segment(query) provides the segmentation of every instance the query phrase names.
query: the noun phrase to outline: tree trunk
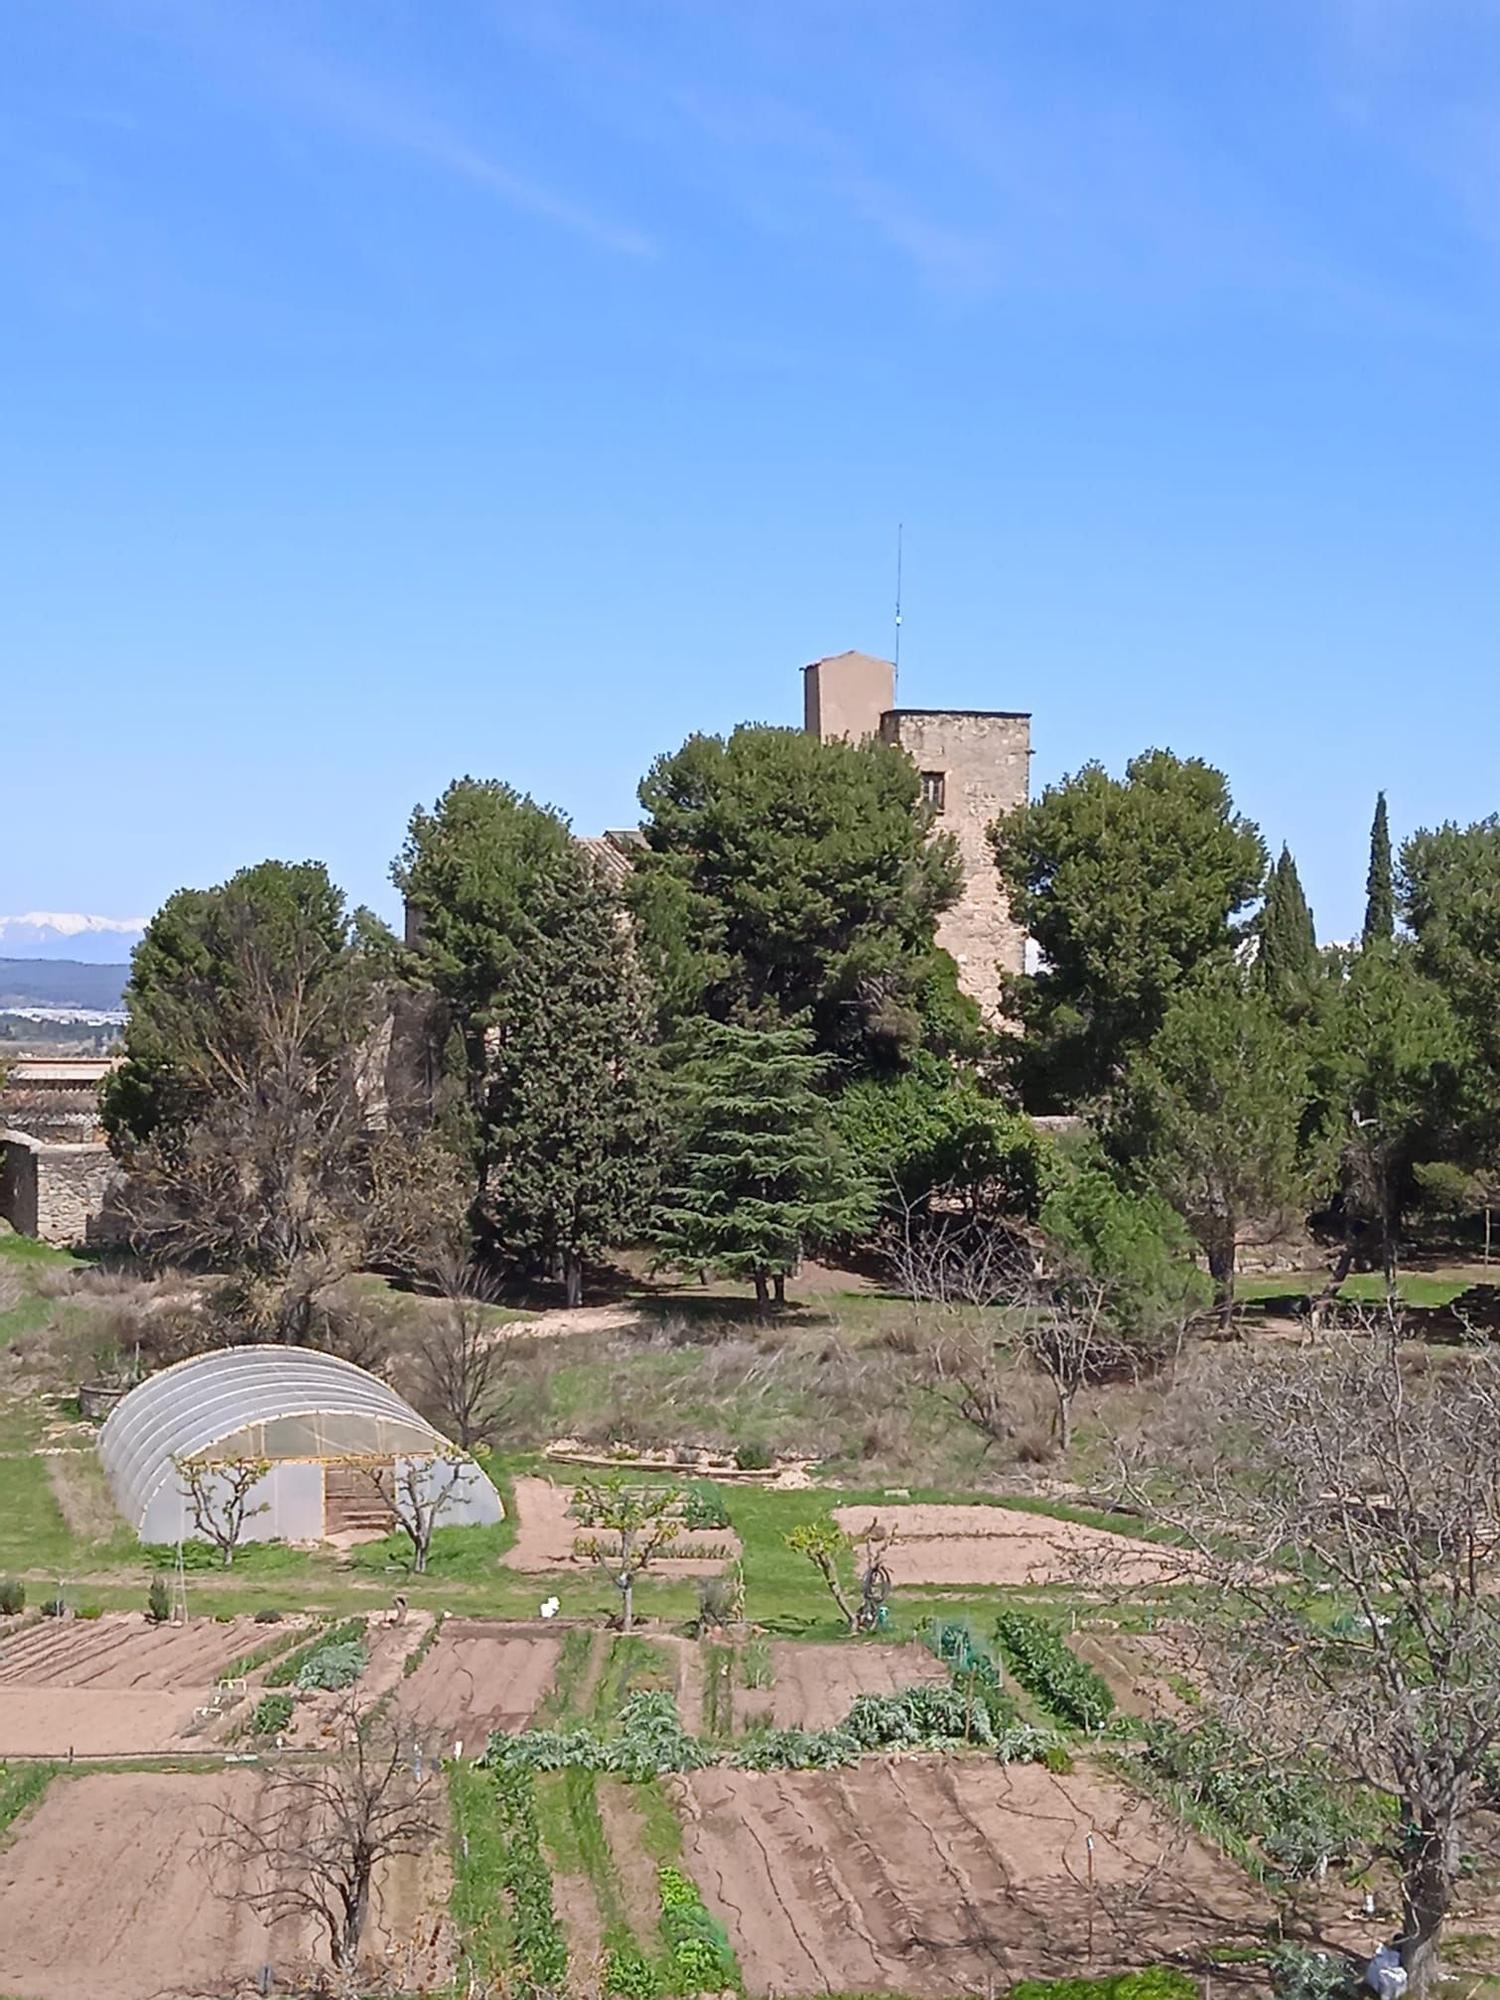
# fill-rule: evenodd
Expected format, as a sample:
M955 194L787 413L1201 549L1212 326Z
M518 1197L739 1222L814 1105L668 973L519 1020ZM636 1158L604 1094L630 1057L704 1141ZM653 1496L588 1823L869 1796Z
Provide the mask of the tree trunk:
M764 1318L768 1316L770 1299L767 1273L761 1269L757 1269L754 1274L757 1312L758 1317Z
M570 1251L564 1255L563 1268L566 1307L573 1308L581 1306L583 1298L583 1267L581 1258L576 1252Z
M426 1573L428 1549L425 1540L414 1539L414 1555L413 1568L415 1574L422 1574Z
M779 1272L774 1275L774 1301L777 1307L783 1307L786 1302L786 1273Z
M1231 1229L1226 1236L1217 1235L1210 1241L1207 1251L1209 1270L1214 1287L1216 1308L1223 1332L1230 1333L1234 1325L1236 1261L1234 1235Z
M1404 1867L1402 1884L1403 1928L1399 1943L1401 1963L1408 1973L1408 1992L1414 1996L1430 1989L1439 1977L1442 1926L1450 1908L1458 1869L1458 1845L1455 1833L1428 1826L1416 1836L1414 1851Z
M1074 1392L1059 1383L1054 1383L1056 1399L1056 1433L1059 1452L1064 1455L1069 1451L1072 1437L1071 1408Z
M633 1628L633 1600L634 1572L628 1569L623 1575L621 1581L622 1603L622 1632L629 1634Z
M352 1886L352 1895L346 1902L342 1933L336 1943L335 1962L338 1969L352 1971L357 1965L359 1950L368 1910L370 1886L368 1873L358 1876Z

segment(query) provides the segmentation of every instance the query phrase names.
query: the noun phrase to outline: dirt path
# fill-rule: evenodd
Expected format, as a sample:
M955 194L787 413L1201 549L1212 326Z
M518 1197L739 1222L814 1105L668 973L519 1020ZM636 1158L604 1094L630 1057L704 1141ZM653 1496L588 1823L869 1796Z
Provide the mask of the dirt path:
M644 1315L638 1307L623 1305L605 1305L592 1307L560 1308L543 1311L527 1319L506 1322L495 1329L495 1339L500 1340L515 1338L551 1338L579 1334L610 1333L634 1330L644 1324Z
M597 1784L598 1804L608 1843L619 1876L626 1915L635 1939L649 1955L655 1947L660 1908L655 1866L646 1848L644 1825L630 1786L618 1780L602 1777Z

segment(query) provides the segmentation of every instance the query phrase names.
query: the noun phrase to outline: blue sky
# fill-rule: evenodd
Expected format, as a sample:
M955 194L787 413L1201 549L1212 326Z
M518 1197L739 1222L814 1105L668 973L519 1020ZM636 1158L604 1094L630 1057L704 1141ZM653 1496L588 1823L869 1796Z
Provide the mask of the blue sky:
M693 729L798 717L800 663L846 646L889 649L896 522L906 523L903 702L1034 710L1035 782L1159 743L1220 761L1273 845L1291 841L1326 936L1356 927L1373 793L1388 788L1396 830L1495 809L1500 525L1500 5L1488 0L570 0L8 0L0 78L0 716L8 838L0 847L0 909L131 915L265 854L323 856L354 897L392 911L386 872L411 808L460 772L503 776L594 828L630 820L640 771Z

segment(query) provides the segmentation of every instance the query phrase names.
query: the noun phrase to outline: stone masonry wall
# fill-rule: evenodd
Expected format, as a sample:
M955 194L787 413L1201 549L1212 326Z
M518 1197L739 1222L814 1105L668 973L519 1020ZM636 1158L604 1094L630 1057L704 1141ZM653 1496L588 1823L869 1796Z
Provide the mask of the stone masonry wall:
M893 709L882 718L881 736L907 750L921 772L942 774L943 806L934 826L955 835L964 871L964 891L959 901L939 922L936 941L956 959L961 987L977 1001L990 1024L1003 1019L1001 973L1020 974L1024 968L1024 932L1011 918L986 832L997 816L1026 801L1029 793L1029 717L1021 714Z
M112 1212L111 1196L119 1181L120 1169L104 1144L50 1144L13 1132L0 1133L0 1216L19 1232L59 1246L108 1241L120 1228Z

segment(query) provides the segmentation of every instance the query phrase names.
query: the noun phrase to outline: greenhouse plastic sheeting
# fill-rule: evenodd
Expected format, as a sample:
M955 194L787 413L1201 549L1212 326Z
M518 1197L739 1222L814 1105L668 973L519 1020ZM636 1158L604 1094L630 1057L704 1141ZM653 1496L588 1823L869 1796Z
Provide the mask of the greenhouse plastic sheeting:
M150 1377L122 1400L102 1428L98 1449L115 1501L125 1519L146 1539L167 1539L180 1532L181 1494L175 1458L270 1460L270 1514L251 1534L279 1533L295 1539L322 1534L322 1477L310 1483L299 1464L277 1477L277 1463L361 1457L406 1461L451 1452L452 1446L385 1383L349 1362L310 1349L251 1345L197 1356ZM463 1483L465 1504L444 1514L445 1520L500 1519L498 1495L476 1466ZM281 1501L292 1502L296 1499L283 1522Z

